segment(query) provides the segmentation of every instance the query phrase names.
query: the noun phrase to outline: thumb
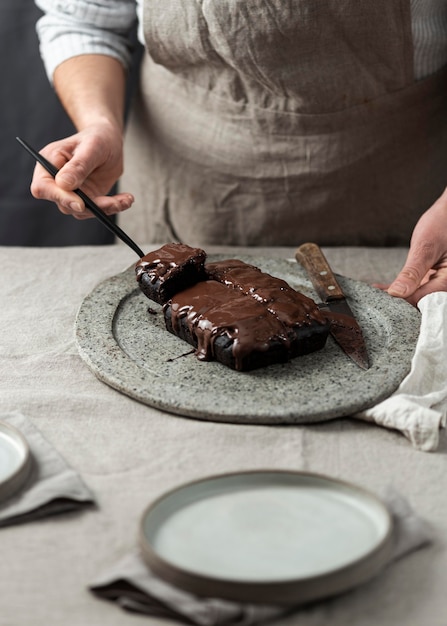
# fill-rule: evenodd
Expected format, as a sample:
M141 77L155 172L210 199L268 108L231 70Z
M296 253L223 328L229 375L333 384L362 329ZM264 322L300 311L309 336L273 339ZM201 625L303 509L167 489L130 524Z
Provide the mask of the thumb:
M74 156L62 166L55 178L56 183L63 189L69 191L74 190L82 186L82 185L92 171L88 162L80 156Z
M421 245L412 246L408 254L405 264L398 275L388 287L387 292L392 296L404 298L408 298L418 289L427 273L433 266L436 261L436 256L432 245L426 243Z
M67 145L62 145L59 149L59 153L56 160L60 162L60 169L55 178L56 184L63 189L69 191L80 188L91 174L96 169L103 163L104 159L102 144L91 137L87 136L82 136L81 133L71 138L72 143ZM67 152L69 156L67 159Z

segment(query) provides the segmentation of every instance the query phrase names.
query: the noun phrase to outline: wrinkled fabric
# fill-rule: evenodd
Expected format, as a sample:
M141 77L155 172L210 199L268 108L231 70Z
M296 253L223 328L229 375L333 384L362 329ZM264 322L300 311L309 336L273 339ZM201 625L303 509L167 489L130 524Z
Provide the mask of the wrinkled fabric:
M415 448L426 451L435 451L438 446L440 429L445 427L447 418L447 292L436 292L427 295L419 301L418 307L422 312L420 333L410 371L393 395L375 406L354 416L388 428L393 428L402 432L412 443Z
M358 105L409 85L413 80L413 66L410 5L408 0L381 1L355 0L322 0L302 1L280 0L220 1L172 0L163 4L156 0L146 0L143 16L146 48L154 61L215 95L265 108L315 114L334 112Z
M65 460L59 453L43 436L30 419L18 411L13 411L6 413L0 413L0 420L4 421L17 429L24 437L29 447L31 458L31 468L29 476L19 490L0 503L0 528L16 524L28 522L58 514L80 510L91 506L94 502L94 496L80 476Z
M127 67L130 62L128 47L129 43L123 40L123 33L129 28L136 15L139 23L138 34L139 41L144 44L142 21L144 0L77 0L67 5L57 0L35 0L35 4L43 10L44 14L37 23L37 30L40 40L42 57L50 80L57 65L73 56L94 53L108 54L116 57ZM424 78L437 71L447 62L447 41L445 37L447 30L447 0L410 0L411 10L411 25L413 37L413 59L415 79ZM165 0L158 0L164 8Z
M149 54L143 63L141 92L134 108L126 144L125 172L121 188L133 191L142 209L138 218L121 216L126 230L137 219L135 231L152 241L181 240L194 245L228 244L243 245L296 245L310 239L322 245L406 245L418 218L442 192L446 183L443 165L447 158L447 71L414 83L410 5L408 0L373 2L237 2L170 2L162 4L147 0L144 12L144 27Z
M213 626L224 625L247 626L278 618L294 611L298 611L300 607L283 607L276 605L251 604L229 601L217 598L198 597L162 580L148 568L137 551L127 554L101 574L89 588L97 596L114 602L123 609L151 616L160 616L184 622L185 620L198 626ZM383 493L383 500L392 516L394 528L394 542L388 565L394 561L430 543L434 538L434 533L425 520L414 511L407 500L392 487L388 487ZM324 597L320 603L324 606Z

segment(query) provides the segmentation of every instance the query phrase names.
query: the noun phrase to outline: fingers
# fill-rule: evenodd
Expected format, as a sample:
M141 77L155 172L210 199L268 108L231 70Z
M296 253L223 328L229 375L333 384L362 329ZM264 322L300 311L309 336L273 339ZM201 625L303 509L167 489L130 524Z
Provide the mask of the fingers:
M61 150L53 151L47 149L41 153L56 166L60 170L55 179L41 166L37 164L34 171L33 179L31 185L31 192L34 197L38 199L45 199L55 203L61 212L67 215L73 215L79 218L86 210L84 203L73 191L83 185L85 178L79 176L81 169L75 164L73 165L71 161L66 161L71 157ZM69 172L78 171L77 178ZM64 174L60 175L68 168L68 176ZM70 180L72 184L68 185L67 180Z
M134 201L132 194L126 193L122 193L112 196L105 196L92 199L99 208L107 215L114 215L130 208ZM94 217L94 214L86 208L80 212L75 212L71 213L75 218L80 220L87 219Z
M390 285L387 290L390 295L407 299L411 297L422 284L428 280L430 271L436 267L443 255L445 247L442 234L439 223L433 219L428 211L419 222L414 231L408 255L404 266L398 275Z
M43 169L40 165L36 165L31 186L31 192L34 197L38 199L45 199L55 203L61 212L67 215L73 215L78 216L86 211L84 204L78 196L71 191L66 191L57 185L52 176Z
M432 267L436 260L431 249L423 250L410 250L406 263L394 281L389 286L387 290L390 295L407 299L418 289L429 269Z
M59 171L55 178L55 182L62 190L69 191L82 187L92 173L100 167L107 164L108 154L108 150L104 142L100 140L97 136L86 136L78 134L73 142L69 143L65 142L59 149L54 158L60 160Z
M388 288L388 292L393 296L414 300L413 295L427 280L427 275L431 269L439 269L446 259L447 247L446 227L447 223L447 189L438 199L420 218L414 229L408 255L404 266L398 275Z
M406 299L409 303L416 306L419 300L426 295L435 291L447 291L447 268L442 258L434 245L425 245L423 246L415 246L411 248L404 266L399 274L393 282L388 286L387 291L390 295Z
M447 291L447 268L442 268L434 272L430 272L430 276L428 280L424 281L423 283L410 297L406 298L409 303L417 306L419 300L430 293L438 291Z
M122 144L119 136L107 136L97 127L88 131L83 131L63 140L49 144L40 152L60 170L54 179L41 165L36 165L31 186L31 192L34 197L54 202L62 213L81 219L93 217L74 190L81 188L108 214L117 213L130 207L134 198L129 194L118 194L114 196L105 196L122 173Z

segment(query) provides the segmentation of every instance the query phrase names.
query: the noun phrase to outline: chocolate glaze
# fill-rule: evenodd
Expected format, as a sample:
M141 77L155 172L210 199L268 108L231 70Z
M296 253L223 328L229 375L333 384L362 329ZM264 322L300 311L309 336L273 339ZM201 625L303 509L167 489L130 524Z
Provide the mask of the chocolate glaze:
M190 247L184 244L170 243L146 255L135 265L136 277L143 292L151 299L161 304L165 303L177 292L205 278L204 273L204 263L207 255L202 249Z
M175 333L180 335L180 325L185 322L197 346L195 355L202 360L210 360L215 358L215 343L217 338L225 334L232 342L232 349L235 369L243 369L245 358L254 352L268 351L274 342L281 342L286 352L290 346L290 334L282 322L259 302L216 281L201 281L190 288L175 295L170 302L172 326Z
M356 320L349 316L342 313L331 311L327 309L320 310L324 316L330 323L330 331L332 336L343 349L354 361L358 362L361 367L365 368L365 364L368 364L368 355L364 343L362 331Z
M313 321L324 325L326 320L312 299L293 289L286 281L262 272L259 268L236 259L206 264L205 268L207 276L252 297L266 306L271 313L275 315L285 324L291 326L309 325Z
M160 249L151 252L144 256L136 265L136 277L139 281L143 273L148 275L151 283L155 284L158 280L162 283L173 277L173 274L177 274L183 270L186 264L193 264L199 268L204 262L206 258L206 253L202 250L198 248L192 248L184 244L178 243L171 243L163 245Z

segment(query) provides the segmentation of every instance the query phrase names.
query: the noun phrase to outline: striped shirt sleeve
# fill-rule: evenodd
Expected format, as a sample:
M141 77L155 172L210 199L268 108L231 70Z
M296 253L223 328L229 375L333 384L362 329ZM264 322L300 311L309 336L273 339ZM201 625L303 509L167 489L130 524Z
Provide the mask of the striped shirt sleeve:
M414 70L416 79L421 79L435 72L444 66L447 62L447 0L411 0L411 7L412 27L414 54Z
M36 5L45 13L38 21L36 27L40 43L40 51L48 77L52 81L54 71L59 64L72 57L87 54L103 54L116 58L127 68L131 60L131 41L130 34L135 25L137 18L137 7L136 0L35 0Z
M115 57L127 67L130 63L131 53L129 38L129 33L133 27L138 15L141 19L143 0L35 0L35 4L45 13L37 24L37 30L40 41L41 54L50 80L57 65L73 56L92 53L105 54ZM419 80L437 71L447 63L447 0L410 0L414 51L414 66L415 78ZM141 23L140 19L139 38L143 43Z

